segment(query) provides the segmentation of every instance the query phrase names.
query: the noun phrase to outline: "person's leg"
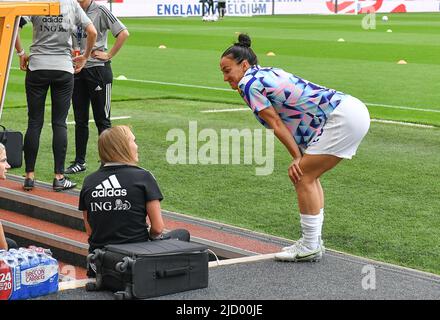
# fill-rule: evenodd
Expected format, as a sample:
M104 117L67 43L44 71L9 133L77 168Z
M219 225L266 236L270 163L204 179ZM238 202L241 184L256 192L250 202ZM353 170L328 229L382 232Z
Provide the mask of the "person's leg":
M324 194L322 186L319 179L320 178L316 179L316 188L318 189L319 195L320 201L319 199L320 205L320 207L323 211L324 205Z
M337 165L342 159L332 155L309 155L305 154L300 164L304 174L300 181L295 186L298 199L298 204L300 211L301 226L303 237L302 242L307 248L314 249L318 248L323 245L321 241L322 233L322 229L324 217L323 213L324 199L324 195L322 187L319 180L320 176Z
M92 78L88 81L91 100L94 119L99 135L106 129L111 127L111 122L110 118L111 112L111 93L112 89L113 75L110 64L106 64L106 66L100 67L90 68L94 70L89 74ZM102 90L95 90L99 87Z
M316 179L316 188L318 189L319 195L320 209L321 207L319 214L321 225L323 225L324 219L324 195L323 190L319 179L320 178ZM295 244L294 245L286 246L282 248L282 251L285 251L291 249ZM320 241L324 253L325 248L324 247L324 243L322 239ZM322 238L322 231L323 230L319 229L320 233L319 232L319 237ZM302 241L302 236L301 239L298 241Z
M319 181L319 177L323 174L336 166L342 159L332 155L313 155L305 154L300 162L300 166L303 172L303 176L299 182L294 185L297 193L298 204L301 214L314 215L319 214L320 210L323 206L324 196L322 188Z
M35 165L39 147L39 142L44 120L44 112L46 96L49 86L49 80L45 75L44 71L30 71L28 70L26 74L25 84L28 112L28 125L24 140L24 153L26 178L33 180L34 178Z
M89 134L89 126L88 128L89 115L90 97L86 80L83 78L83 74L87 72L87 69L83 69L79 74L75 76L73 93L72 100L72 104L74 113L75 125L75 149L76 153L75 158L75 164L77 163L84 164L85 162L86 151Z
M73 74L62 71L53 71L54 79L51 84L52 113L51 111L52 119L52 126L53 136L52 145L54 157L54 172L58 180L64 177L64 168L67 146L67 128L66 121L71 102L74 84Z
M211 8L212 4L210 3L213 1L209 0L208 0L207 5L207 15L210 16L211 14Z
M322 255L322 245L320 239L323 221L323 212L322 212L324 197L323 191L319 179L320 176L337 165L342 159L338 157L330 155L311 155L305 154L300 163L303 174L300 181L294 185L296 190L300 212L302 235L301 241L290 247L282 248L287 249L275 255L276 259L280 260L295 261L314 259L319 259Z
M331 169L344 158L350 159L355 155L359 145L368 131L370 120L368 110L364 104L356 98L349 96L345 96L336 109L332 112L325 125L323 134L309 145L306 150L306 154L301 161L300 166L305 173L300 182L295 185L300 209L301 225L303 236L295 245L283 248L283 250L295 251L304 244L313 249L317 246L317 250L324 252L322 241L319 242L322 227L324 219L324 194L319 179L322 174ZM286 255L279 257L291 261L296 261L294 254Z
M323 252L324 254L325 249L323 240L322 239L322 229L324 221L325 216L324 213L325 200L324 199L324 192L319 178L315 181L317 181L317 188L320 195L320 207L321 207L319 215L320 217L320 223L321 227L319 229L319 238L321 246L322 246Z

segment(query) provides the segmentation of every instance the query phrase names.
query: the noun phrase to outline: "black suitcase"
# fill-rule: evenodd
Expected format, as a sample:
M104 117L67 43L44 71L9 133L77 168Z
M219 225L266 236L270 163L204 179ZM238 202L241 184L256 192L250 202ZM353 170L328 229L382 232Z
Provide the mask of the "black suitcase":
M22 166L23 139L22 133L18 131L11 131L7 130L2 124L0 126L4 130L0 132L0 141L5 147L7 155L7 160L11 168L18 168Z
M174 239L152 241L117 245L108 245L103 249L97 249L87 257L88 264L93 264L96 268L96 283L89 282L86 286L86 291L105 290L110 290L114 292L115 298L119 300L130 299L142 299L206 287L208 286L208 250L206 246Z

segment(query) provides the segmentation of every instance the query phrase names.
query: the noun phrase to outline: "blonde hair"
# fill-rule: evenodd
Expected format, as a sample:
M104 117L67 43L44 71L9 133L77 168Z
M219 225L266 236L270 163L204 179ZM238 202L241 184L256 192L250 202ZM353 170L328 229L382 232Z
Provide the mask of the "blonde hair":
M136 164L135 155L131 151L129 145L130 141L129 139L132 132L129 127L124 125L120 125L109 128L103 131L100 135L98 141L98 148L100 160L104 163L113 162L117 162L129 164Z
M1 142L0 144L0 152L5 151L6 151L5 147Z

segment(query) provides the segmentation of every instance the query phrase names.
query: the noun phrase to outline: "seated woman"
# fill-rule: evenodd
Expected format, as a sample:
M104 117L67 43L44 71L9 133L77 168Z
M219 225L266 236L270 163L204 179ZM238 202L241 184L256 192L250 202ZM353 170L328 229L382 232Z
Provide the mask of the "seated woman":
M155 178L150 172L137 166L138 160L138 148L135 141L135 137L128 126L116 126L104 130L99 137L98 143L99 155L103 166L97 171L85 178L80 195L79 210L83 211L86 231L89 237L89 253L108 244L118 244L139 242L169 238L174 238L185 241L189 241L190 237L188 230L179 229L164 234L164 223L162 218L160 202L163 197ZM146 219L148 215L151 226L149 227Z
M1 181L6 179L6 175L5 175L10 166L7 161L6 150L3 144L1 142L0 145L0 177ZM0 250L7 250L13 248L18 248L16 242L11 239L5 237L3 227L0 221Z

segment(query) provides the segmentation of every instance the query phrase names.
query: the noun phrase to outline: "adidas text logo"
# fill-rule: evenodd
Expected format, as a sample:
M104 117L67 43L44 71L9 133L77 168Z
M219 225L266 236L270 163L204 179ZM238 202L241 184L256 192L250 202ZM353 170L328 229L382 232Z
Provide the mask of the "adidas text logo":
M127 194L127 190L122 188L118 181L116 177L116 175L112 175L107 179L102 182L102 183L95 187L95 189L92 193L92 197L94 198L103 197L113 197L126 196Z
M100 91L103 89L98 85L95 89L95 91Z

